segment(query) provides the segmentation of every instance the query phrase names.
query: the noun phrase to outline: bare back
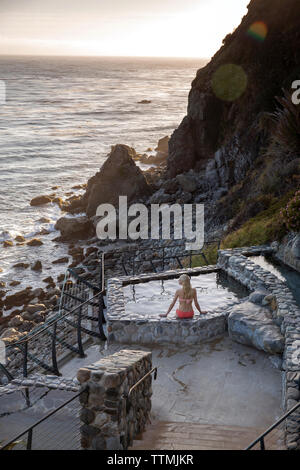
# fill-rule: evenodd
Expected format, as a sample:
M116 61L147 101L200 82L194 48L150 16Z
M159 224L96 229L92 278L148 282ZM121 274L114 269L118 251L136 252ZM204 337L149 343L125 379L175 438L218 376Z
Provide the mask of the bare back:
M179 309L184 312L189 312L192 310L193 302L195 298L196 290L195 288L192 288L192 295L188 298L187 299L184 295L183 289L178 289L176 293L177 296L179 301Z

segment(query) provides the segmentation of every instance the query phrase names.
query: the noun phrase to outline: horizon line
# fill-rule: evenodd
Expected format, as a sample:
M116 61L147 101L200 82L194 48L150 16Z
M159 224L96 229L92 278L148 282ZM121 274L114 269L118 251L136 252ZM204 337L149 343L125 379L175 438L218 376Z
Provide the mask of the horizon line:
M144 56L136 55L138 56L132 55L97 55L67 54L50 54L22 53L18 54L0 53L0 57L43 57L66 58L106 58L133 59L131 58L138 59L179 59L210 60L212 57L190 56Z

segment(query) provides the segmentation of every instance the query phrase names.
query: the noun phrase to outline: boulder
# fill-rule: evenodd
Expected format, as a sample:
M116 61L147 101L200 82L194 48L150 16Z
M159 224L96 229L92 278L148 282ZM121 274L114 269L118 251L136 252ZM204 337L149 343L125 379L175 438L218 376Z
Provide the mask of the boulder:
M60 283L64 281L65 275L66 274L61 274L57 276L57 282Z
M94 216L99 205L105 203L109 203L117 206L119 202L119 196L127 196L129 203L143 197L151 195L151 189L146 180L142 172L133 159L133 149L125 145L119 144L113 147L100 171L88 181L87 189L83 199L83 205L88 216Z
M23 318L19 315L18 315L14 317L9 321L8 326L11 327L19 327L23 322Z
M54 203L58 205L60 209L61 208L62 208L64 203L61 197L54 197L52 201Z
M25 237L20 235L18 235L15 237L15 241L20 243L25 242Z
M36 298L43 298L45 295L44 290L41 288L37 288L32 291L32 295Z
M168 154L168 149L169 139L170 141L169 136L166 136L160 139L159 139L157 147L155 150L163 153Z
M17 268L26 269L30 266L28 265L30 264L21 262L19 263L18 263L14 265L13 264L13 268Z
M69 261L69 257L67 256L65 257L64 257L57 259L52 262L52 264L60 264L67 263Z
M4 248L11 247L13 246L13 242L9 240L5 240L4 242L3 240L3 246Z
M58 220L55 225L55 229L60 231L61 235L64 240L75 240L84 239L88 238L93 235L94 229L92 222L88 217L84 216L75 217L71 218L67 217L63 217Z
M44 195L40 195L40 196L35 197L31 200L30 205L33 206L37 206L47 204L51 202L53 200L48 196Z
M8 339L6 340L12 341L10 342L17 341L22 335L22 333L14 328L8 328L4 330L0 337L3 340Z
M30 246L35 247L43 245L43 242L39 239L35 238L27 242L27 245Z
M6 296L4 303L5 303L6 309L9 309L16 306L21 306L29 302L33 297L31 290L31 287L28 287L25 289L17 292L11 295Z
M43 314L38 312L34 314L32 318L35 323L40 323L44 322L45 319Z
M249 297L249 301L256 304L260 304L262 305L264 298L270 293L266 290L257 290L252 293L251 293Z
M31 305L31 304L26 307L26 311L31 314L33 314L37 312L41 312L46 310L46 306L43 304L37 304Z
M54 280L53 277L49 276L45 278L44 277L43 282L44 282L48 284L54 284Z
M31 269L35 271L41 271L42 269L42 264L40 260L38 260L32 265Z
M231 312L228 318L228 331L231 339L239 343L254 347L259 350L261 350L271 354L279 354L283 352L284 346L284 339L278 326L273 323L269 310L265 308L252 303L248 301L246 301L232 307Z

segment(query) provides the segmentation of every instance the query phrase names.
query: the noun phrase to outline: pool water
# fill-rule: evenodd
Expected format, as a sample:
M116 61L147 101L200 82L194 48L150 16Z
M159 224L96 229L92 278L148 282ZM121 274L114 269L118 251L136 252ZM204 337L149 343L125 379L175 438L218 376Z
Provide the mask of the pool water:
M300 273L286 265L276 260L270 256L251 256L250 259L256 264L260 266L264 269L270 272L276 276L288 286L292 293L297 304L300 308Z
M166 312L172 300L177 289L180 288L177 278L172 279L144 282L146 283L132 284L124 287L125 309L126 313L131 314L139 314L143 313L144 315L156 313L158 315ZM247 288L243 286L232 278L221 272L213 272L213 273L197 275L192 277L192 286L196 288L198 300L201 309L212 313L217 309L225 307L239 299L248 296L249 292ZM174 314L178 305L174 307L172 314Z

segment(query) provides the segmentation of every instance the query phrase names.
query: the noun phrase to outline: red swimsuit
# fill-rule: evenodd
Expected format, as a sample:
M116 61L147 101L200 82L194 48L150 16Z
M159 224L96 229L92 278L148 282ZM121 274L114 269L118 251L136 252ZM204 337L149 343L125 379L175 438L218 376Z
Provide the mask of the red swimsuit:
M193 318L194 314L193 310L191 308L191 311L187 312L177 309L176 312L178 318L183 319L189 318ZM179 298L179 301L182 302L188 302L192 303L193 299L187 299Z

